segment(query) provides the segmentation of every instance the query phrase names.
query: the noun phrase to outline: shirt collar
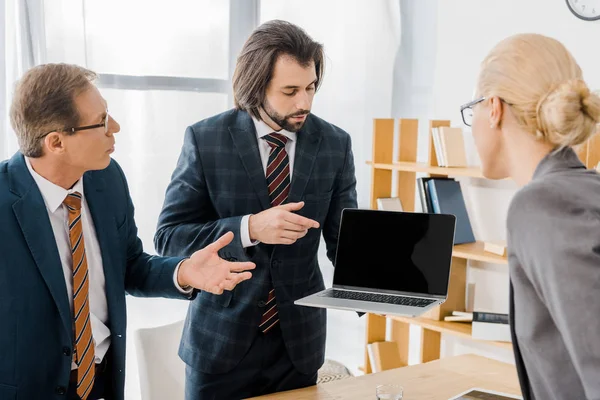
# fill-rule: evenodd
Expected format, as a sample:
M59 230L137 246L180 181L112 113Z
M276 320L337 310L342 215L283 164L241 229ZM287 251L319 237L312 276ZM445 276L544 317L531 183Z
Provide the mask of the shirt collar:
M34 170L28 157L25 157L26 164L39 189L41 193L47 208L53 214L61 205L68 194L75 192L79 192L83 196L83 179L79 179L75 185L69 190L67 190L49 181L40 175Z
M274 132L280 134L284 135L286 137L290 140L295 141L297 140L297 132L290 132L286 130L282 129L278 131L275 131L270 127L263 121L252 117L255 127L257 135L259 139Z

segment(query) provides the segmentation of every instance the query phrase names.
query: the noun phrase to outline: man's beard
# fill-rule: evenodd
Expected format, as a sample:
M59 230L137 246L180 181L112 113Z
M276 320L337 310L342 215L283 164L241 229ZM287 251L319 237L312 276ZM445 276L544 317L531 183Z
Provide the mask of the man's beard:
M279 126L283 129L290 132L298 132L303 126L307 119L299 122L293 122L289 120L293 117L307 115L310 113L310 110L301 110L292 114L286 116L282 116L273 109L265 99L263 106L263 109L269 118Z

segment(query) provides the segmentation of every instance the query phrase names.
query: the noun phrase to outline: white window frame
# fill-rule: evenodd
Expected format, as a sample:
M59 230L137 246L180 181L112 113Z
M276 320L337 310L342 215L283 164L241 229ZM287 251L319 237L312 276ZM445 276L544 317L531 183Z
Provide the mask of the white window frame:
M127 90L156 90L187 91L202 93L217 93L228 94L228 106L232 107L234 103L231 88L231 84L238 55L248 37L259 24L260 20L260 0L230 0L229 25L229 45L228 68L228 79L195 78L171 76L138 76L119 74L107 74L99 73L96 84L100 88L105 88Z

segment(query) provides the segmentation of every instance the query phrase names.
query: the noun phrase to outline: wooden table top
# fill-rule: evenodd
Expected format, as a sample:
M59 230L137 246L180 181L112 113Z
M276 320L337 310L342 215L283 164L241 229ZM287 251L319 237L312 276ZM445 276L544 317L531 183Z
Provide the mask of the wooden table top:
M254 398L264 400L356 400L375 399L376 386L382 384L400 384L404 390L404 398L408 400L446 400L473 387L488 389L516 395L520 395L519 383L514 365L500 362L480 356L470 354L445 358L431 362L332 382L298 390L278 393Z

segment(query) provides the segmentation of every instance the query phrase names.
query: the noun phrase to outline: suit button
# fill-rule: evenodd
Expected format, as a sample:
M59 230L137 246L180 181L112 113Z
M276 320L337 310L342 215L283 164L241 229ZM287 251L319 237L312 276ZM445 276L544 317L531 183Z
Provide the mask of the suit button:
M68 347L63 347L63 355L69 357L71 356L71 349Z
M257 304L259 308L261 308L265 307L266 303L266 302L261 300L260 302L259 300Z
M62 386L57 386L55 390L55 393L59 395L65 395L66 393L66 388Z
M272 266L274 267L278 267L281 263L281 261L279 260L273 260L272 262Z

